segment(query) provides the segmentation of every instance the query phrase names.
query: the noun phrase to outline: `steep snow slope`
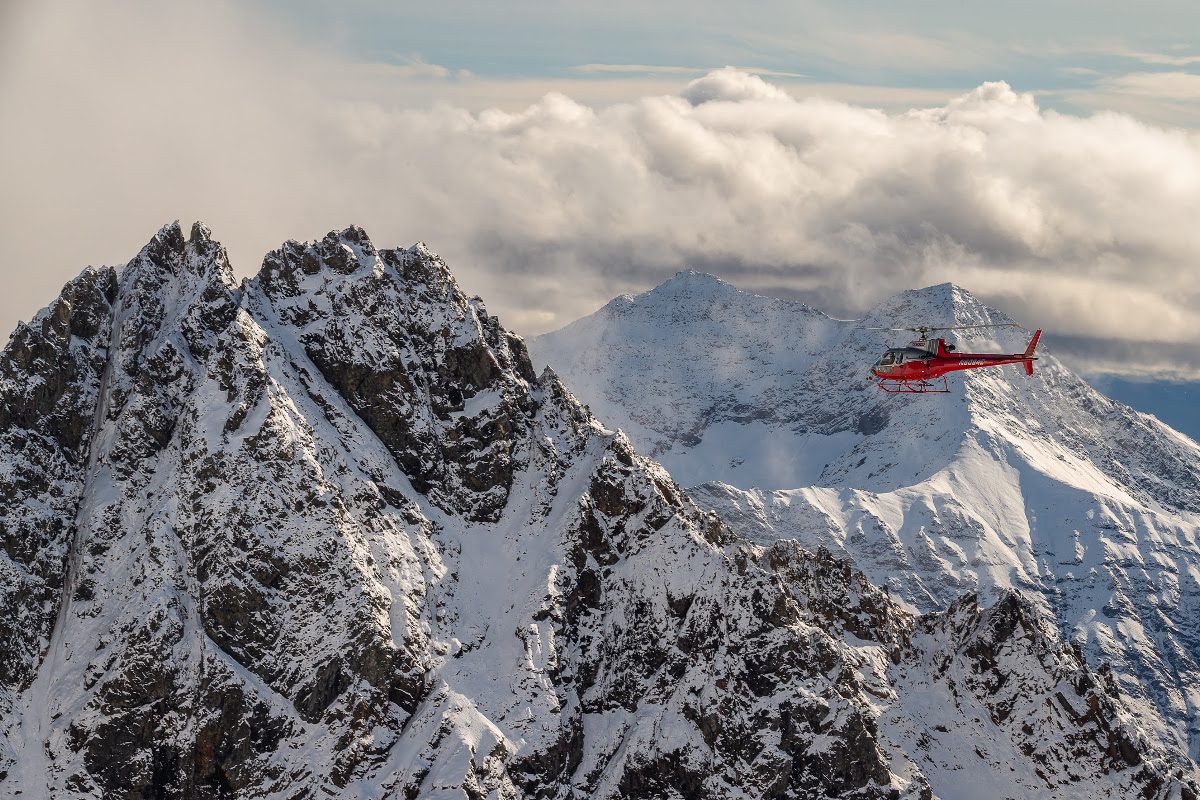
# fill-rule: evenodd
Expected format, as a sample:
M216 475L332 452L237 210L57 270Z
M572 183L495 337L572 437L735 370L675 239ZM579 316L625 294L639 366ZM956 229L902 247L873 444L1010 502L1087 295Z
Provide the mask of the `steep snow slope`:
M696 485L692 495L762 542L789 537L847 555L876 582L921 610L943 609L965 591L980 591L988 600L1013 587L1028 593L1096 663L1110 662L1121 690L1138 699L1163 738L1175 738L1195 756L1200 746L1200 643L1194 624L1200 603L1200 446L1156 420L1104 398L1066 370L1052 355L1053 332L1047 334L1033 378L1012 367L951 377L951 395L887 396L866 381L868 367L885 347L904 337L869 328L894 325L1011 322L951 284L900 293L857 322L839 322L801 304L747 294L711 276L683 273L646 294L617 298L595 314L530 342L536 360L550 363L598 416L621 428L685 482ZM963 349L1024 350L1028 332L999 329L955 338Z
M0 795L27 798L360 797L364 798L959 797L981 781L1012 797L1196 798L1194 768L1142 726L1103 674L1092 671L1024 597L1008 593L986 610L967 597L949 612L915 616L827 551L809 552L792 543L752 544L686 498L664 470L587 414L550 370L536 377L522 342L459 290L445 265L424 247L377 251L359 228L269 253L257 278L235 284L224 251L198 223L189 236L169 225L123 270L88 270L0 353L0 572L4 611L0 642Z
M823 409L816 415L811 403L797 403L797 398L831 388L839 378L812 368L839 338L845 326L802 304L744 294L713 276L684 271L647 294L618 297L600 311L561 330L530 340L531 351L541 363L563 364L563 376L600 417L620 426L648 455L660 461L680 483L693 484L719 478L738 485L783 488L816 484L830 453L849 448L877 423L872 420L831 420ZM851 367L854 385L863 383L860 374Z

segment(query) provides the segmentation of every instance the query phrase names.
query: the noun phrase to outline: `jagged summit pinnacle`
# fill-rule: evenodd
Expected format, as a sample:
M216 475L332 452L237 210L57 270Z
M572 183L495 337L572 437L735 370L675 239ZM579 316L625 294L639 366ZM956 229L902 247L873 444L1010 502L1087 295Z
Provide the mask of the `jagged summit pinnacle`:
M658 288L677 286L704 286L719 285L733 288L731 284L718 276L713 274L695 270L685 269L677 272L670 278L659 284Z
M910 289L903 289L891 294L877 304L878 308L914 300L918 300L931 306L944 305L948 307L959 304L980 305L979 301L972 295L970 291L958 284L951 282L944 282L923 287Z
M212 239L212 232L210 227L202 221L195 221L190 229L189 242L198 243L198 242L207 241Z
M396 270L396 274L407 280L427 281L456 296L461 291L457 281L445 261L423 242L419 241L407 248L377 249L364 229L354 224L341 231L331 231L321 239L307 242L289 240L278 248L267 253L255 280L268 284L284 275L314 275L323 267L345 276L363 270L369 271L389 266Z
M682 300L701 302L739 294L741 290L716 275L692 270L683 270L649 290L629 297L635 303L676 302Z

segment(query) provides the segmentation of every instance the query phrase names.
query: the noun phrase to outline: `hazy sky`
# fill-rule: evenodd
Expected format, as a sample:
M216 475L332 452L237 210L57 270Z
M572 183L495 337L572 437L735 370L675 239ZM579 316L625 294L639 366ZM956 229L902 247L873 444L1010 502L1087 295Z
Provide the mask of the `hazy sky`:
M1200 5L1193 3L714 3L354 2L162 3L12 2L0 2L0 275L0 329L27 319L87 263L124 263L165 221L204 219L228 247L239 273L253 274L264 252L288 238L310 239L357 222L383 247L425 241L513 328L528 335L565 324L619 293L649 288L682 267L710 270L746 288L799 297L837 314L851 314L898 290L952 279L1029 325L1048 329L1047 341L1083 371L1200 379L1200 42Z

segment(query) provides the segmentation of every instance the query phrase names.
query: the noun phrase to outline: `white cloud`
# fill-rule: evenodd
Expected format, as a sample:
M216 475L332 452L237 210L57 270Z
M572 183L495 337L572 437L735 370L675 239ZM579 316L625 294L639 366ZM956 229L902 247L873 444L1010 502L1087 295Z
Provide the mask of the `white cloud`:
M588 106L568 96L603 84L599 77L562 82L539 101L476 112L451 104L412 108L410 92L482 91L490 82L441 80L453 73L420 60L389 66L348 64L329 54L298 48L224 3L166 9L147 2L124 14L81 3L64 13L39 12L5 56L20 67L0 75L0 100L10 112L0 130L0 173L7 177L0 208L6 290L0 308L6 322L29 316L85 263L124 260L166 220L204 218L229 247L240 272L253 273L264 251L289 237L312 238L353 222L363 225L382 247L425 240L517 330L531 334L570 321L621 292L646 288L685 266L713 270L744 286L776 286L836 311L851 312L903 288L954 279L1027 322L1076 340L1079 361L1101 360L1087 342L1117 341L1171 347L1173 364L1200 372L1200 225L1200 138L1184 130L1156 127L1113 112L1081 118L1041 110L1032 97L995 82L928 108L891 113L828 99L801 98L742 70L720 69L689 83L662 81L645 97Z
M1116 92L1179 100L1193 100L1200 99L1200 74L1174 71L1170 72L1141 72L1115 76L1100 81L1101 88Z
M694 105L715 101L738 102L757 101L790 101L790 97L785 91L765 81L760 77L733 67L723 67L689 83L682 93L682 97Z

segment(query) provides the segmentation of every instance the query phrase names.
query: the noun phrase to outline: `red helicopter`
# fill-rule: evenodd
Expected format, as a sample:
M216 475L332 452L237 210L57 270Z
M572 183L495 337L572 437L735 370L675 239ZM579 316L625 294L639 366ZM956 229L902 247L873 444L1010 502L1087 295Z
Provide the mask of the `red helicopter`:
M928 334L937 331L960 330L999 327L1018 327L1010 323L1002 325L975 325L940 327L923 326L902 328L887 328L881 330L904 330L916 332L921 337L905 347L888 349L870 370L882 390L891 394L912 393L949 393L949 388L946 374L954 371L1021 363L1027 375L1033 375L1033 361L1038 359L1033 355L1042 331L1038 329L1034 334L1025 352L1020 354L995 354L957 353L954 345L947 345L943 338L930 339ZM940 384L934 381L941 377Z

